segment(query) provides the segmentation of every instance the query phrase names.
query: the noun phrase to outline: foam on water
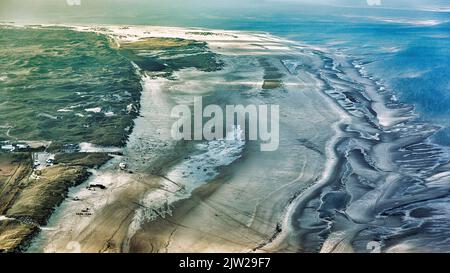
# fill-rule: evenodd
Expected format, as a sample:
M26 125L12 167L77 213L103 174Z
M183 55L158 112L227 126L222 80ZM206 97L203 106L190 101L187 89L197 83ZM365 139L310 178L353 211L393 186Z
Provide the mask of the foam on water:
M213 179L220 173L218 169L229 165L241 157L245 144L243 137L243 130L238 126L232 129L227 135L225 139L214 140L196 145L196 152L171 168L165 177L165 182L161 188L149 192L140 202L141 206L135 213L133 220L129 227L128 234L128 238L131 238L134 233L140 229L142 223L146 221L152 221L159 217L165 217L172 214L172 210L171 205L178 200L189 198L193 190Z
M83 142L79 144L80 150L80 152L89 153L114 153L121 152L122 150L122 148L116 147L106 147L100 146L90 143Z
M84 110L87 112L100 113L102 110L102 108L98 107L94 107L96 108L90 108Z
M186 188L194 188L194 184L200 184L214 178L218 173L217 168L228 165L240 157L246 141L241 137L243 133L241 127L237 127L228 133L225 139L214 140L204 143L196 145L198 153L191 156L180 164L176 166L168 172L167 177L172 180L181 182L182 180Z

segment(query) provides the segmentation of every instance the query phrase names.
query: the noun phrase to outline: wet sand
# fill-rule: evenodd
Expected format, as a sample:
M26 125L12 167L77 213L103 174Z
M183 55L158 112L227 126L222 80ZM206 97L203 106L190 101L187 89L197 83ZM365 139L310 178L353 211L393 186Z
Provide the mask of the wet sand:
M138 37L178 37L206 41L212 50L221 54L226 64L222 71L212 72L201 72L187 69L177 72L175 81L155 78L144 79L141 113L122 157L117 157L107 164L82 186L72 191L70 195L80 195L80 201L67 200L58 210L30 248L30 251L64 252L73 250L73 242L79 245L78 252L202 252L297 251L295 236L291 231L291 207L306 189L321 180L329 161L334 159L327 145L335 134L335 128L346 116L322 90L323 84L310 69L322 61L318 57L302 50L302 46L261 33L214 31L212 36L199 34L200 30L151 27L131 27L125 28L110 26L107 34L123 40L132 40ZM188 144L182 144L172 141L168 135L172 120L169 115L173 103L189 101L194 94L207 94L207 102L223 104L280 104L280 146L276 152L260 152L259 142L247 142L241 156L228 166L212 166L218 171L214 178L198 183L189 177L174 181L169 178L183 162L185 157L197 152ZM271 90L262 90L265 68L260 65L261 57L283 74L283 87ZM89 192L83 197L86 185L100 181L108 188L103 191ZM92 215L84 218L75 214L84 207L91 207ZM127 162L132 173L126 173L117 169L118 162ZM300 64L298 68L289 69L285 64L286 59ZM178 185L187 185L194 191L186 192ZM93 31L92 27L77 27L83 31Z
M361 63L325 49L306 46L261 33L136 26L77 26L78 31L94 31L112 36L117 43L135 41L145 37L172 37L205 41L211 50L219 54L225 65L221 71L207 72L190 69L176 70L171 81L154 75L143 75L143 92L140 113L122 157L117 156L71 194L81 196L80 201L66 200L33 244L29 251L137 252L362 252L370 250L369 246L378 243L388 251L413 250L415 245L407 241L416 230L425 230L422 219L437 219L433 208L439 205L432 200L443 197L447 191L448 167L439 155L444 152L426 140L436 131L436 127L414 121L414 107L396 102L380 81L364 73ZM205 142L176 142L170 136L170 127L174 121L170 116L170 108L179 103L192 105L194 95L203 95L205 104L280 104L280 146L275 152L262 152L258 141L236 142L215 141ZM108 187L104 191L86 192L85 186L99 181ZM76 213L89 207L92 215L80 218ZM118 170L119 162L126 162L131 172ZM417 212L417 202L431 208ZM275 80L267 81L267 75L282 74Z
M143 26L99 26L74 26L77 31L91 31L110 36L118 47L124 42L133 42L146 37L168 37L204 41L212 51L219 54L225 65L221 71L204 72L193 69L184 69L174 72L170 80L151 74L142 74L143 91L140 114L122 156L116 156L99 170L92 170L93 176L82 185L72 189L68 199L60 206L29 248L30 252L308 252L367 252L377 245L385 252L447 250L448 226L449 152L428 140L439 128L416 120L413 106L398 102L380 79L366 73L363 61L321 48L304 45L275 37L265 33ZM170 108L179 103L191 105L194 95L203 95L205 103L228 104L280 104L280 147L275 152L261 152L258 142L176 142L170 136L170 127L174 121L170 116ZM97 183L105 185L106 189L87 190L87 186ZM120 170L119 163L127 163L128 170ZM266 78L279 73L283 75L274 79Z

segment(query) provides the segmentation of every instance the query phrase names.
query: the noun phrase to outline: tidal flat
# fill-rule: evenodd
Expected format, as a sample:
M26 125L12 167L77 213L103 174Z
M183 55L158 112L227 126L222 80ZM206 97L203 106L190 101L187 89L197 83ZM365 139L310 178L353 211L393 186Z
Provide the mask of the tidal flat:
M425 246L440 247L440 239L426 228L442 226L436 207L448 191L448 160L443 160L441 148L427 141L439 128L416 120L413 106L396 101L382 81L366 73L363 63L333 50L306 45L259 32L255 32L147 26L81 25L77 26L22 26L19 31L31 31L32 36L57 31L71 33L62 43L82 43L76 39L92 40L86 54L74 49L72 59L87 66L76 82L67 85L66 81L74 68L65 74L41 93L31 88L29 92L39 102L39 106L23 107L15 92L35 85L19 84L17 80L41 67L14 72L14 60L9 60L11 73L0 83L6 87L4 119L0 128L5 146L16 145L18 151L4 152L2 179L1 241L5 251L64 252L78 251L90 252L367 252L368 243L377 242L386 251L413 251ZM280 105L280 137L278 151L261 152L260 141L248 141L242 138L195 141L179 141L172 138L171 127L175 119L170 113L175 105L183 104L192 107L194 96L202 96L204 104L231 105ZM55 54L59 48L40 51L34 45L21 51L39 53L29 59L46 60L39 54ZM248 135L248 128L227 128L227 134ZM90 87L81 92L76 89L86 84ZM19 65L31 65L27 57ZM18 145L30 145L22 152ZM60 70L48 69L50 76Z
M209 30L206 36L204 30L176 28L128 26L104 26L100 27L78 26L78 31L103 33L113 39L118 50L136 65L142 76L142 90L139 115L122 153L94 172L85 183L72 189L68 195L78 197L80 201L66 200L50 218L48 224L32 242L29 252L66 252L68 243L75 241L79 243L81 252L179 252L192 251L205 252L228 251L296 251L295 243L271 245L281 232L291 228L285 222L290 205L307 188L319 179L326 163L326 143L334 134L333 124L340 122L345 116L321 90L322 84L308 70L287 69L283 61L299 62L306 67L321 62L320 58L300 51L288 42L263 33L255 33ZM204 104L214 103L223 106L231 104L282 104L281 116L290 117L280 124L280 148L272 153L261 152L259 141L234 140L188 141L174 141L170 135L171 125L175 120L170 114L172 107L180 103L193 107L193 96L203 95ZM103 184L107 189L96 191L86 190L88 184ZM88 209L93 213L89 217L78 216L77 212ZM118 170L119 162L127 162L127 171ZM311 141L305 146L298 140L299 135ZM243 133L248 134L247 127Z
M1 209L2 225L0 250L5 251L22 251L28 247L29 242L47 222L53 212L68 195L69 189L82 183L97 169L120 152L128 138L140 109L141 77L145 70L156 73L162 72L161 77L168 78L174 71L188 67L194 67L204 70L219 70L222 64L216 60L215 54L208 52L205 43L182 39L162 38L150 39L131 45L126 43L118 51L110 37L92 32L79 32L66 27L31 26L27 27L4 26L0 29L5 46L2 51L21 55L20 62L10 54L3 54L2 71L9 71L1 83L2 91L2 123L1 130L2 153ZM165 52L160 56L147 60L141 56L147 52ZM161 61L171 55L171 61ZM177 58L181 51L187 54ZM137 70L136 63L141 66Z

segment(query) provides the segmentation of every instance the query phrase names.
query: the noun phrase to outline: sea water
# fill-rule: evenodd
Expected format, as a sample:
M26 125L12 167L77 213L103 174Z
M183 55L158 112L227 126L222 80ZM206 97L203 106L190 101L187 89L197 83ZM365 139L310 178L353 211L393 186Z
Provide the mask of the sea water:
M444 147L450 146L450 84L448 75L450 71L450 13L420 10L349 8L320 8L293 6L289 8L275 8L217 11L198 14L188 10L179 16L170 16L163 12L158 15L130 8L128 14L134 16L94 17L59 18L59 22L141 24L204 27L223 29L262 31L310 45L350 59L363 75L392 92L392 100L414 105L418 121L443 127L429 140ZM444 194L435 198L418 204L411 203L389 211L389 215L403 215L404 226L398 228L376 227L372 231L381 237L395 239L397 234L404 234L409 231L413 232L423 225L419 235L414 235L392 250L441 251L448 251L448 231L449 200ZM56 113L70 113L56 109L50 113L45 112L43 116L50 125ZM4 73L0 78L0 84L8 83L15 75ZM446 189L431 177L426 180L430 187ZM98 106L89 104L89 109ZM114 108L107 111L117 112ZM416 191L421 187L418 182ZM9 124L2 124L6 129ZM397 192L400 197L404 192ZM418 210L421 205L423 210Z

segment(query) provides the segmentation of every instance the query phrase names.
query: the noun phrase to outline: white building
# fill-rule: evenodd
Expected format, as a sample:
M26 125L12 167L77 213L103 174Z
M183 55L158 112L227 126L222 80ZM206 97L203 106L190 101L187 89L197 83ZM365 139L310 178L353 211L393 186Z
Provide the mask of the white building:
M22 149L28 149L31 147L27 144L18 144L16 145L17 149L21 150Z
M8 144L9 145L5 145L1 146L2 151L3 150L14 151L16 147L12 145Z

